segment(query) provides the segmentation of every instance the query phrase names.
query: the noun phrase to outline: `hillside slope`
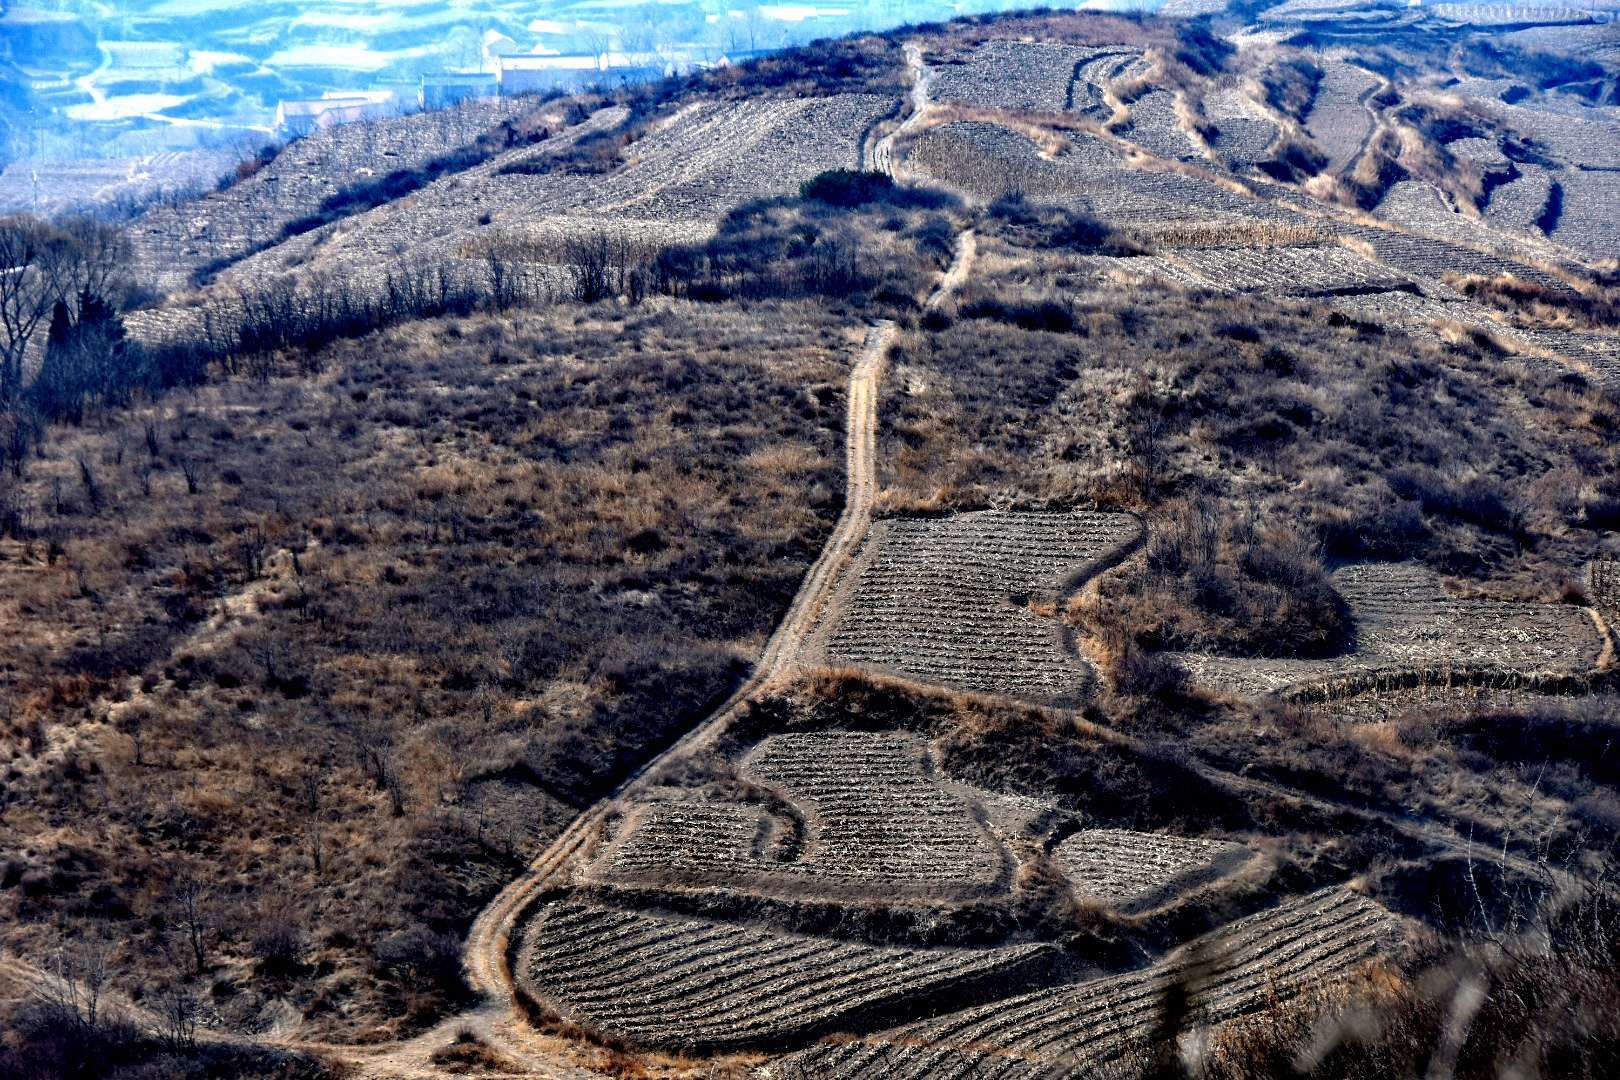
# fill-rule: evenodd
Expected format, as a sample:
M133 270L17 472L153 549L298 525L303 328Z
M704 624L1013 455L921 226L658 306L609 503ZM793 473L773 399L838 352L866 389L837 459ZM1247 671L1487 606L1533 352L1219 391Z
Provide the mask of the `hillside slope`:
M1617 110L1615 57L1580 14L1490 25L1473 10L1294 3L1166 19L1075 13L976 18L827 43L650 89L488 106L311 136L222 192L133 222L128 341L58 326L8 405L0 496L0 771L0 976L10 988L0 1070L20 1075L549 1076L1179 1075L1178 1044L1215 1075L1267 1076L1314 1044L1323 1076L1374 1076L1369 1060L1416 1072L1444 1035L1464 1076L1515 1068L1600 1076L1620 989L1608 928L1620 777L1614 566L1620 561L1620 298L1605 179ZM93 347L124 366L52 412ZM1463 992L1489 1024L1447 1020ZM131 1020L85 1010L92 985Z

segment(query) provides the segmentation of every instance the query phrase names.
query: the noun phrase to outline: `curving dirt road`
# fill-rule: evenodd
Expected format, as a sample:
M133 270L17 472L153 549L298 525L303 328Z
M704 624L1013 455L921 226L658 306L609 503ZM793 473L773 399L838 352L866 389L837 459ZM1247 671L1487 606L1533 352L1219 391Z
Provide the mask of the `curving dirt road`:
M868 171L883 172L899 180L893 147L897 139L919 124L932 107L929 90L933 75L924 62L921 47L915 43L906 43L903 47L907 68L911 72L912 80L909 96L909 110L904 120L874 141L864 150L862 167Z
M521 876L506 887L480 915L469 932L464 961L468 982L487 999L481 1007L447 1020L437 1028L370 1061L355 1062L371 1076L410 1075L401 1069L411 1057L419 1060L463 1029L472 1030L497 1050L540 1076L577 1076L581 1073L557 1060L558 1045L529 1030L521 1018L508 958L513 934L531 908L546 893L566 882L577 856L591 843L612 806L635 793L663 766L705 745L719 735L747 700L794 671L799 651L835 578L868 531L876 489L877 398L882 370L895 334L894 324L882 320L868 330L860 358L851 371L847 394L846 449L846 501L827 544L806 575L783 620L767 642L752 675L715 712L620 783L610 794L582 812ZM973 233L960 233L955 256L925 304L938 307L967 279L977 250Z

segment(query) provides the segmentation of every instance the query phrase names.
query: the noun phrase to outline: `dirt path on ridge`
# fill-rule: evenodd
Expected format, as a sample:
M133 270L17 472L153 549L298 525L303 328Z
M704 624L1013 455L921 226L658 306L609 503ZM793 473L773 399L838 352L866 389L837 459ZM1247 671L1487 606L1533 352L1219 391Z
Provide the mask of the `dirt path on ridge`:
M523 1020L509 961L514 933L538 899L567 881L577 857L593 841L609 811L621 800L635 795L663 766L712 742L750 698L795 671L797 657L835 579L868 532L877 488L876 449L878 392L882 371L897 330L887 319L869 328L860 357L851 372L847 392L845 504L827 544L806 575L784 617L767 642L751 676L716 711L621 782L613 791L585 810L542 852L523 875L509 884L482 912L469 932L464 958L467 981L486 999L480 1006L452 1017L413 1039L369 1054L361 1046L341 1053L367 1078L400 1078L437 1075L426 1058L466 1029L535 1077L578 1077L591 1075L559 1059L566 1044L533 1031ZM975 234L968 229L959 234L955 256L925 303L929 308L942 304L969 276L977 251Z

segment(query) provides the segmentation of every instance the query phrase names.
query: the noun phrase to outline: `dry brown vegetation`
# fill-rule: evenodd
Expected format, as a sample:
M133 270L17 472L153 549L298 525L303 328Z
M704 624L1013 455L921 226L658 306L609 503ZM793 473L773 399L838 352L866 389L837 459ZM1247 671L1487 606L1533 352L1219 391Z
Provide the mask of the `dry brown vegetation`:
M23 530L0 562L11 641L5 673L6 750L0 886L8 946L39 956L58 933L102 935L133 993L149 972L171 969L235 1028L262 1023L274 999L332 1034L377 1038L427 1017L460 994L458 933L486 898L567 816L732 688L750 647L775 623L841 503L842 369L856 346L841 323L802 305L740 309L666 304L634 312L582 309L417 323L330 348L309 362L323 374L229 383L52 433L11 494Z
M891 508L971 508L1002 504L1137 508L1153 516L1149 558L1131 562L1082 598L1074 613L1097 632L1124 625L1138 642L1282 656L1321 653L1343 640L1343 613L1321 573L1321 560L1420 559L1446 574L1489 581L1507 598L1554 599L1609 542L1601 524L1614 493L1619 415L1612 397L1551 365L1526 365L1470 343L1442 349L1325 313L1311 301L1234 299L1169 291L1092 286L1070 272L1071 255L989 221L982 231L1001 238L985 263L1003 267L962 293L956 322L920 330L904 342L884 404L884 503Z
M1457 138L1521 153L1478 109L1413 85L1397 49L1344 62L1301 47L1227 46L1203 23L1049 11L918 29L926 63L957 64L971 47L1042 72L1041 113L986 105L994 60L930 105L925 71L896 155L992 205L862 172L801 160L789 132L805 101L836 94L807 143L894 166L867 144L875 117L908 108L905 34L861 36L653 87L549 103L404 172L311 202L310 234L515 149L510 211L557 230L481 232L493 215L382 270L382 301L294 252L288 269L174 351L175 378L120 345L111 310L81 301L100 337L61 347L30 382L13 332L0 393L8 428L0 486L0 948L54 965L71 985L0 959L31 1000L1 1009L0 1075L326 1078L303 1054L211 1039L210 1032L386 1043L443 1017L513 971L519 1011L548 1041L615 1075L738 1071L786 1049L785 1075L927 1075L937 1067L1044 1068L1046 1055L1144 1044L1135 1072L1179 1077L1174 1038L1190 1022L1260 1014L1210 1041L1204 1076L1496 1075L1508 1060L1551 1075L1602 1076L1616 1035L1612 903L1601 891L1563 908L1570 880L1610 878L1620 815L1613 578L1620 523L1620 406L1598 360L1578 368L1539 357L1574 342L1601 359L1617 305L1603 276L1429 240L1339 207L1301 205L1310 192L1372 209L1397 182L1419 178L1466 210L1490 194L1483 166L1446 149ZM862 371L881 370L878 521L847 567L834 543L814 588L763 666L799 681L742 682L844 506L845 374L863 347ZM418 1040L423 1069L494 1076L526 1067L495 1003ZM1196 662L1270 670L1357 656L1382 633L1396 662L1254 702ZM582 233L568 214L612 214L666 192L695 231ZM1119 45L1104 77L1017 52L1051 43ZM129 367L116 393L79 386L48 365L92 352ZM1569 666L1466 672L1472 635ZM1406 303L1462 328L1417 338L1364 315ZM1463 49L1462 68L1575 77L1581 70ZM1250 158L1200 157L1222 117L1249 122ZM487 956L461 939L474 915L509 881L501 903ZM1346 991L1284 998L1377 952L1384 956ZM751 112L772 113L770 145L715 165L712 143L759 138ZM1346 125L1317 147L1304 126L1325 93ZM535 202L570 174L600 202ZM1484 324L1547 344L1510 357ZM926 300L955 251L967 284ZM631 166L663 135L682 146L638 174ZM698 97L713 126L662 125ZM678 758L639 768L706 717ZM431 226L466 192L419 200Z
M1307 1077L1317 1080L1354 1080L1432 1074L1437 1067L1462 1080L1490 1080L1511 1073L1596 1080L1620 1070L1620 1032L1614 1024L1620 1009L1619 955L1620 927L1612 899L1596 893L1567 900L1532 924L1530 936L1558 942L1551 951L1512 937L1449 948L1435 946L1404 971L1380 967L1333 991L1274 1005L1218 1034L1209 1048L1200 1075L1216 1080Z

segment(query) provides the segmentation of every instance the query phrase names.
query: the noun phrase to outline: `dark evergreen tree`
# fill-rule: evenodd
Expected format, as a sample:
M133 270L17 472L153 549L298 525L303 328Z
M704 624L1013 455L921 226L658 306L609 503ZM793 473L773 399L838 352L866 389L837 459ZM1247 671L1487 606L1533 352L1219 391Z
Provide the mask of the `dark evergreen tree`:
M127 402L140 377L131 364L122 320L111 304L87 290L79 294L76 317L65 302L58 302L53 311L43 365L33 387L37 406L45 416L79 421L88 407L98 403L121 404Z

